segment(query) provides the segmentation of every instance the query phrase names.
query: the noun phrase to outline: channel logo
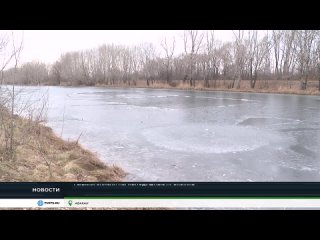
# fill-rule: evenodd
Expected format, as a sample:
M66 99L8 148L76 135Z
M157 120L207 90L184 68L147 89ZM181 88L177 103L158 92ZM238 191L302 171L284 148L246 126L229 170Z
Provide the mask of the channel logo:
M44 204L45 203L41 200L40 199L37 203L38 206L43 206Z

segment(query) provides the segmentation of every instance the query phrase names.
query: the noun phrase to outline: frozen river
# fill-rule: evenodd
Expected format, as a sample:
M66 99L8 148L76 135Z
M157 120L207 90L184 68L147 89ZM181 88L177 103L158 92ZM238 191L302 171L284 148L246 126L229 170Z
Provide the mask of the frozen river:
M109 164L116 164L128 172L127 181L320 181L320 97L313 96L212 92L197 92L174 90L130 89L114 89L91 87L41 87L48 90L49 96L48 125L60 136L61 132L64 139L76 140L81 133L80 144L96 153L101 159ZM26 91L35 91L35 87L27 87Z

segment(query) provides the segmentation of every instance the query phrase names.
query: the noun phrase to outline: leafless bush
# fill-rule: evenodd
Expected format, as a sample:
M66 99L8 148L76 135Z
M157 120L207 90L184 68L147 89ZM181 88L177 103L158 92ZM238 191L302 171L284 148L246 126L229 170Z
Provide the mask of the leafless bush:
M41 136L40 124L46 121L48 98L48 92L40 93L38 97L33 94L28 94L25 88L17 88L15 85L15 77L21 52L22 51L23 41L17 47L13 33L12 34L12 38L10 42L7 38L0 38L0 50L9 49L9 43L12 43L11 53L8 58L3 61L4 63L0 70L1 75L3 78L3 71L8 64L14 63L14 70L11 85L5 85L2 77L0 88L0 159L10 161L14 160L18 146L26 144L33 144L34 149L37 150L47 163L49 169L50 171L50 163L46 157L44 145L45 145L42 134ZM36 141L30 141L34 134L37 134Z

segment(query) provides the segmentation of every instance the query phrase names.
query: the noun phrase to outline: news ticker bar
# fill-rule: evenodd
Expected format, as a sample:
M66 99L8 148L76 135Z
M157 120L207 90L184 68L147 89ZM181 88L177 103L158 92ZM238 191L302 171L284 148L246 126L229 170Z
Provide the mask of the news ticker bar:
M138 209L197 209L311 209L309 210L320 209L320 198L94 198L89 199L85 198L67 198L63 199L0 199L0 209L51 209L131 209L129 208Z
M44 182L40 183L26 182L20 183L15 182L11 183L0 183L0 199L20 199L34 198L43 199L62 199L68 197L159 197L320 197L320 183L312 182L302 182L298 183L288 182L275 182L271 183L261 182L214 182L209 183L197 182L129 182L105 183L97 182L93 183L77 182L68 183L54 182Z

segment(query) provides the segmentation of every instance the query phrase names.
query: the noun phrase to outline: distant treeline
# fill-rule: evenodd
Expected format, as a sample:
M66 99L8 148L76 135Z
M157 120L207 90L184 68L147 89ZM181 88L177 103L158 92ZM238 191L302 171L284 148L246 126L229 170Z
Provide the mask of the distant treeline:
M320 31L314 30L280 30L263 32L259 31L233 31L234 39L229 42L222 42L215 40L214 31L201 31L189 30L179 39L162 39L160 52L152 43L146 43L135 46L127 46L111 44L92 49L65 53L52 65L36 62L24 63L14 74L14 69L9 69L4 72L2 82L12 83L14 78L15 84L38 85L135 85L137 81L145 81L147 86L152 85L154 81L161 82L174 86L174 80L180 80L192 86L197 82L202 81L204 87L214 87L209 84L217 80L232 80L230 88L239 88L241 80L249 80L251 88L255 88L257 80L299 80L301 89L307 89L308 80L319 80L319 90L320 88ZM184 50L181 54L176 53L177 40L183 45Z

